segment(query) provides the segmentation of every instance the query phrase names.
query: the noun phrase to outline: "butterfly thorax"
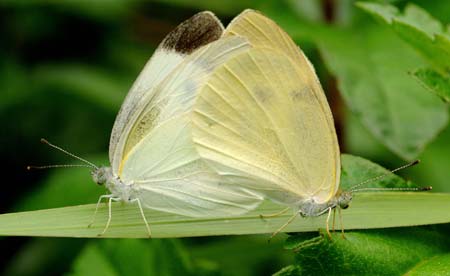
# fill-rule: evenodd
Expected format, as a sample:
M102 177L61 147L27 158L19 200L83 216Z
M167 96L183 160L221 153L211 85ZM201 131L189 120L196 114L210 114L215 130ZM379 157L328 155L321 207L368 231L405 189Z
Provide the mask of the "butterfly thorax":
M330 208L334 208L337 206L337 202L336 198L334 198L329 201L325 203L318 203L313 199L306 200L301 203L299 207L298 213L302 216L306 217L309 216L319 216L323 214L329 210Z
M102 166L95 169L91 172L92 177L95 183L99 185L103 185L104 184L107 189L111 192L112 196L116 198L120 198L124 201L129 201L135 197L134 195L135 191L133 189L133 185L125 184L118 176L114 175L110 167L106 167Z
M352 194L349 192L341 192L339 191L332 199L325 203L318 203L313 199L306 200L301 203L298 211L301 216L319 216L325 213L330 209L333 209L337 207L344 209L348 208L349 204L352 199Z

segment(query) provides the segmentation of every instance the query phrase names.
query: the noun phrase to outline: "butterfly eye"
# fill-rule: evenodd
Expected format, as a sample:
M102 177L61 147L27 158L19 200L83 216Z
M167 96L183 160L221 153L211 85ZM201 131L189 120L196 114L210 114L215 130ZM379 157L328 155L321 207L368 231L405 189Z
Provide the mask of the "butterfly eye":
M104 185L102 184L106 183L107 178L106 176L107 172L104 170L107 170L103 167L99 167L101 168L97 168L92 171L91 170L91 175L94 182L99 185Z

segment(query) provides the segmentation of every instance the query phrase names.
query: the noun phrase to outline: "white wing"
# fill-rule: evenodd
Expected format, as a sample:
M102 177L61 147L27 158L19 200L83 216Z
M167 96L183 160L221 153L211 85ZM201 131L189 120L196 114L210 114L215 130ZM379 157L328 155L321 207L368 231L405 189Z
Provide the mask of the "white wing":
M339 186L340 168L339 149L331 111L313 68L309 61L286 33L270 19L255 11L246 10L233 20L224 32L226 36L240 35L247 38L255 49L246 52L232 59L216 70L205 86L195 107L196 112L194 134L194 138L201 156L215 165L216 170L237 185L247 187L273 200L289 205L307 198L313 198L319 203L326 202L335 195Z
M198 173L171 179L166 179L159 181L150 181L143 187L138 196L146 207L166 212L174 213L191 217L219 217L237 215L243 214L256 208L263 199L245 189L235 186L228 187L224 189L216 174L208 173Z
M235 36L221 39L201 48L186 58L164 81L154 88L154 92L151 98L146 101L143 100L139 105L143 105L142 111L132 123L126 125L124 131L129 135L124 135L117 147L116 151L121 153L113 160L112 167L114 172L121 176L123 168L128 159L141 155L140 153L148 144L148 140L171 118L185 114L191 110L199 90L213 70L218 66L230 58L244 51L248 50L250 46L244 38ZM151 159L151 157L143 156L147 159ZM156 155L153 159L157 160Z
M222 183L220 176L201 160L193 147L190 132L189 118L181 115L165 122L158 131L145 138L145 146L139 149L139 153L128 160L125 165L123 178L132 177L138 190L138 196L146 207L153 209L194 217L205 217L234 215L244 213L257 207L263 198L241 187ZM147 158L152 155L159 158Z
M124 142L128 134L126 126L134 123L144 107L143 102L148 102L155 93L155 87L165 79L190 54L201 47L220 38L223 32L223 26L216 16L210 12L202 12L193 16L179 25L176 29L169 33L159 46L152 57L147 63L133 85L125 99L117 116L114 124L110 140L109 156L111 164L120 159L123 148L117 145Z
M244 188L222 183L218 174L209 168L196 152L192 139L190 122L192 109L200 89L215 69L231 58L250 49L247 40L241 37L234 36L220 39L207 45L190 55L159 85L155 89L154 95L145 105L141 114L133 125L127 126L129 134L123 145L123 155L119 161L113 163L113 169L125 183L134 183L134 187L138 190L138 196L145 205L149 208L196 217L202 216L226 215L243 213L254 208L261 202L262 198L248 191Z
M216 70L202 90L195 106L193 137L200 155L214 166L217 172L238 185L245 187L282 204L290 205L305 199L314 199L319 203L326 202L335 195L339 176L336 164L339 157L336 153L336 138L333 125L328 124L328 114L323 111L318 98L314 95L311 85L302 78L302 70L286 54L268 49L252 49L231 59Z

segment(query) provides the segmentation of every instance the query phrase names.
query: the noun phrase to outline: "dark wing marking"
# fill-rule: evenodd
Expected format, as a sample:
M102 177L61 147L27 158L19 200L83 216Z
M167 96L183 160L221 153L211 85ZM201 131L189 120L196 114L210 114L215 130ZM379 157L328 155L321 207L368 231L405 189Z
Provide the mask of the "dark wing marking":
M220 38L224 30L224 28L222 24L213 13L206 11L205 12L201 12L195 15L183 22L167 35L161 44L163 49L174 50L183 54L189 54L200 47L208 44Z

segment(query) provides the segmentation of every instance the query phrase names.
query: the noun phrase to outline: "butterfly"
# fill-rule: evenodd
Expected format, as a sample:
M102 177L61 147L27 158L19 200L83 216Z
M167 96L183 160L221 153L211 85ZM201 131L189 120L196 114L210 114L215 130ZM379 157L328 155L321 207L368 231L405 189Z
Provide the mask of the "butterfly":
M225 32L225 37L246 37L253 48L232 58L215 70L203 87L194 108L193 131L194 142L201 157L230 182L249 189L277 203L288 206L301 216L319 216L337 207L346 208L351 200L351 194L339 192L340 170L340 153L333 119L331 111L312 65L300 49L292 40L275 22L258 12L247 9L232 21Z
M354 191L375 190L371 188L356 188L385 176L378 176L353 186L349 191L343 191L339 188L340 182L340 152L333 117L325 95L312 65L305 55L284 30L273 21L259 12L252 10L246 10L230 22L223 37L245 37L251 45L251 49L231 58L215 70L201 90L194 107L193 128L193 138L199 155L212 166L217 173L225 178L228 183L248 189L267 199L288 207L275 215L279 215L291 209L295 212L292 217L271 236L276 234L298 216L311 217L327 214L326 230L330 236L329 221L332 210L348 208ZM422 188L402 188L402 190L423 191L432 187ZM416 160L391 172L417 164Z
M247 39L240 36L224 36L224 27L212 12L205 11L197 14L182 23L165 37L134 83L127 95L116 118L111 134L109 150L110 167L94 167L91 174L95 182L106 187L111 192L98 198L96 213L101 199L108 199L109 217L102 234L106 233L111 221L111 203L116 200L137 204L150 237L151 229L143 211L143 207L193 217L227 216L241 214L253 209L262 201L262 197L241 186L227 185L221 181L222 177L202 160L195 147L192 137L192 111L201 87L213 72L228 60L252 48Z

